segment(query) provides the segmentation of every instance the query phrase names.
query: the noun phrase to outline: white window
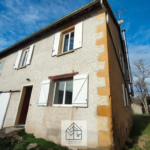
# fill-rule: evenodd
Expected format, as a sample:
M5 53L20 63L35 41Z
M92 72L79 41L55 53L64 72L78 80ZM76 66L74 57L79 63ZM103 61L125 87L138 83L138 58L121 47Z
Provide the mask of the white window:
M82 74L84 75L76 75L71 79L61 80L55 81L55 86L53 96L53 106L64 106L81 107L88 107L88 75L86 74Z
M68 79L70 80L64 80L56 81L55 84L54 96L53 101L53 106L56 105L54 106L66 105L71 106L72 104L73 88L73 79Z
M28 57L29 49L27 49L23 51L20 63L19 67L23 67L26 66L27 59Z
M128 93L127 88L126 89L124 84L122 84L123 95L124 103L124 107L130 106L129 105L129 97Z
M35 44L32 45L28 48L27 49L19 50L18 53L14 66L14 69L17 69L25 66L30 65L33 51L34 45Z
M71 31L66 33L67 32L63 33L65 32L59 32L55 34L54 39L53 47L52 52L52 56L54 56L60 53L62 53L75 49L81 48L82 46L82 42L83 23L81 22L79 23L77 23Z
M63 42L62 49L62 53L65 52L72 50L73 50L74 40L74 30L72 31L67 33L63 35Z

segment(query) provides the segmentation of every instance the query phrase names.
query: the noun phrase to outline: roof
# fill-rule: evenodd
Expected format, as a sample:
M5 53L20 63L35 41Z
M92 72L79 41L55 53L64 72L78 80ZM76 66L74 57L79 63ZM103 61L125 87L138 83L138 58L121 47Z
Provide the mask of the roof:
M92 1L74 11L63 17L50 24L39 30L30 35L16 43L5 49L0 52L0 54L5 54L3 53L8 52L13 49L16 48L22 44L23 44L28 41L33 39L34 38L38 36L40 36L45 33L45 32L53 29L59 25L60 25L77 17L85 13L88 13L89 11L89 7L91 10L95 7L93 6L97 7L95 6L100 6L100 1L102 0L92 0ZM108 3L107 0L104 0L104 4L106 8L112 17L116 24L117 25L118 25L117 21L111 9L111 8Z

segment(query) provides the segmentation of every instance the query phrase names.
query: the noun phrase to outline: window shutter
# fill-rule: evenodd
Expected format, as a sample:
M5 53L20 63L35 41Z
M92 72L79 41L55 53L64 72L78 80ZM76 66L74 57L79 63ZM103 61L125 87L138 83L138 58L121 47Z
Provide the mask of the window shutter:
M5 118L5 116L7 109L10 97L10 93L0 93L0 131L2 129L4 120Z
M126 93L127 106L129 106L129 99L127 89L125 89Z
M33 53L34 44L32 45L31 45L28 53L28 57L27 60L26 65L29 65L31 62L32 53Z
M52 56L53 56L57 55L59 47L60 36L61 32L59 32L55 34L53 46L52 52Z
M39 98L38 105L41 106L47 106L49 93L50 85L50 80L45 80L47 81L43 81L41 85L40 97Z
M80 23L79 23L75 25L75 29L74 42L74 49L76 49L82 47L82 30L83 26L82 28L83 24L81 21Z
M15 64L14 65L14 69L17 69L19 66L20 61L22 53L22 50L21 50L19 51L18 52L18 53Z
M87 103L88 87L88 75L86 74L82 75L75 75L73 79L73 94L72 105L76 107L87 107Z
M125 88L123 83L122 85L123 94L124 104L125 108L126 106L126 101Z

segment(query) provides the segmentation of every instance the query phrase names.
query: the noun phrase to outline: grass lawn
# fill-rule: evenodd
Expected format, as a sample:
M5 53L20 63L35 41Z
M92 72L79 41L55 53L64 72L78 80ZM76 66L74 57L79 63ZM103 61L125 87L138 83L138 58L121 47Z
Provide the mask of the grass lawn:
M150 150L150 115L133 115L133 125L132 130L130 134L130 138L132 142L128 142L126 148L124 149L135 150Z
M17 139L13 137L7 137L3 139L0 139L0 150L27 150L27 148L29 144L33 144L35 143L38 145L34 148L29 149L31 150L50 150L48 149L57 150L69 150L65 147L63 147L59 145L56 145L55 143L48 141L45 140L40 138L36 138L32 135L34 134L26 134L24 130L21 130L18 134L19 138L21 138L21 140Z

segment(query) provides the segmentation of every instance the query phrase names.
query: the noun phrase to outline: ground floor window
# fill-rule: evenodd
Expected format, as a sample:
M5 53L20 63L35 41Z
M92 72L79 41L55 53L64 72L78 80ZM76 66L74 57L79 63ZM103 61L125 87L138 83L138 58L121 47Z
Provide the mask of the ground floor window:
M71 107L72 103L73 89L73 79L67 79L69 80L64 80L56 81L55 83L54 96L53 101L53 105L70 105Z

